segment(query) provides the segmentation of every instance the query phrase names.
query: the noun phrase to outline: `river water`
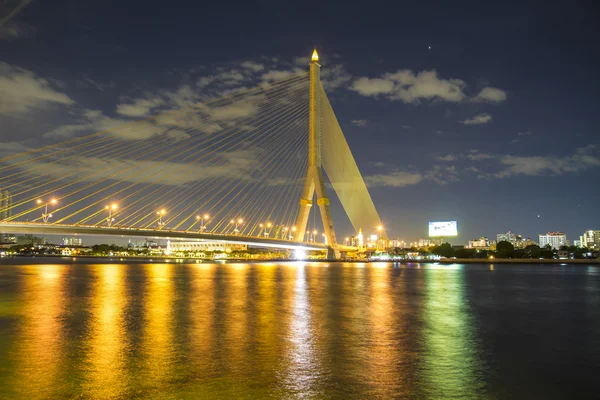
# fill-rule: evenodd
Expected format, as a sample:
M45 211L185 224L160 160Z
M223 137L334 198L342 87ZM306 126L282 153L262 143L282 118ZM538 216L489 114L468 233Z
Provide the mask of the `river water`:
M296 263L228 264L62 264L58 263L15 265L4 259L0 269L0 399L126 399L131 398L180 399L297 398L338 399L397 398L420 399L466 398L471 399L543 399L598 398L600 362L600 266L501 265L479 265Z

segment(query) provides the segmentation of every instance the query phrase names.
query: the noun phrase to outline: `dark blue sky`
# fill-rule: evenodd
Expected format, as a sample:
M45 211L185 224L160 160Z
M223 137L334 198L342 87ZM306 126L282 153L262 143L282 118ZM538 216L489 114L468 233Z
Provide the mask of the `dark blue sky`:
M547 231L566 231L571 241L587 229L600 229L600 169L598 47L600 41L599 6L590 1L466 2L332 2L311 6L310 2L261 1L257 2L118 1L88 2L71 0L51 2L31 1L6 21L0 29L0 135L3 143L41 135L81 120L87 110L101 110L105 122L124 117L117 112L119 104L131 104L153 92L176 91L190 81L215 72L216 68L233 68L248 60L265 66L264 72L306 68L303 60L316 44L323 57L323 77L335 111L390 236L409 240L425 236L428 220L458 220L461 241L511 230L532 237ZM342 235L350 229L336 204L333 211ZM0 11L3 19L24 2L10 1ZM90 130L102 122L89 119ZM16 77L26 90L14 85Z

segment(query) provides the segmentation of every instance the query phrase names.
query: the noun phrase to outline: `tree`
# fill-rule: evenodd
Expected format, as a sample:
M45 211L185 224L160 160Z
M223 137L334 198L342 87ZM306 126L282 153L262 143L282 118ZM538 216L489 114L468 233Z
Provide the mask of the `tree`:
M537 259L540 258L541 254L541 250L539 246L535 245L527 245L529 246L525 247L524 252L525 256L529 258L533 258Z
M454 254L454 250L450 244L449 243L445 243L441 245L436 247L432 250L432 253L440 256L448 258L453 256Z
M514 247L510 242L506 241L501 241L497 243L496 249L496 253L497 257L502 258L512 258L514 255Z

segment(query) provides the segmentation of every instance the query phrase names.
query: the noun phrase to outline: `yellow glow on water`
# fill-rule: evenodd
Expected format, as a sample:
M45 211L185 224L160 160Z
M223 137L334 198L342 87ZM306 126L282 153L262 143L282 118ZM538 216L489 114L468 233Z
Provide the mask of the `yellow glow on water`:
M190 292L187 297L189 304L189 309L190 327L188 340L191 348L192 357L200 372L210 369L210 361L212 357L212 352L217 347L215 341L216 330L215 326L215 298L217 294L215 288L215 274L218 267L214 264L199 264L190 269L191 279Z
M60 265L37 265L24 267L25 271L21 290L23 306L23 319L21 331L19 335L19 345L15 350L17 360L15 386L25 399L33 392L41 398L51 398L55 396L57 388L55 384L60 380L65 349L68 345L64 340L62 316L67 311L66 296L66 282L65 275L68 267Z
M91 319L89 338L86 344L89 348L87 355L89 367L87 370L86 390L92 397L107 398L120 395L127 384L124 368L126 336L124 322L124 314L127 302L124 278L126 265L94 265L93 274L95 279L92 290Z
M146 280L146 290L144 302L145 307L144 312L143 348L145 364L143 370L148 375L145 379L160 380L170 376L171 370L176 353L174 349L174 318L173 311L174 289L173 272L174 266L170 264L150 264L145 266Z

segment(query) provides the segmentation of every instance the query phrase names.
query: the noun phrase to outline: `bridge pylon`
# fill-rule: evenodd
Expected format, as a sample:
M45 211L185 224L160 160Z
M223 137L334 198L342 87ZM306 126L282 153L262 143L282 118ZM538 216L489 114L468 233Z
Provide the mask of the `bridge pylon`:
M326 193L322 164L322 146L321 115L321 90L319 57L315 47L311 58L310 69L309 119L308 162L308 166L303 191L301 197L296 225L297 233L296 240L303 241L314 197L316 190L316 200L319 207L322 221L328 246L334 251L337 247L337 243L330 208L330 203ZM328 259L336 252L328 250Z

